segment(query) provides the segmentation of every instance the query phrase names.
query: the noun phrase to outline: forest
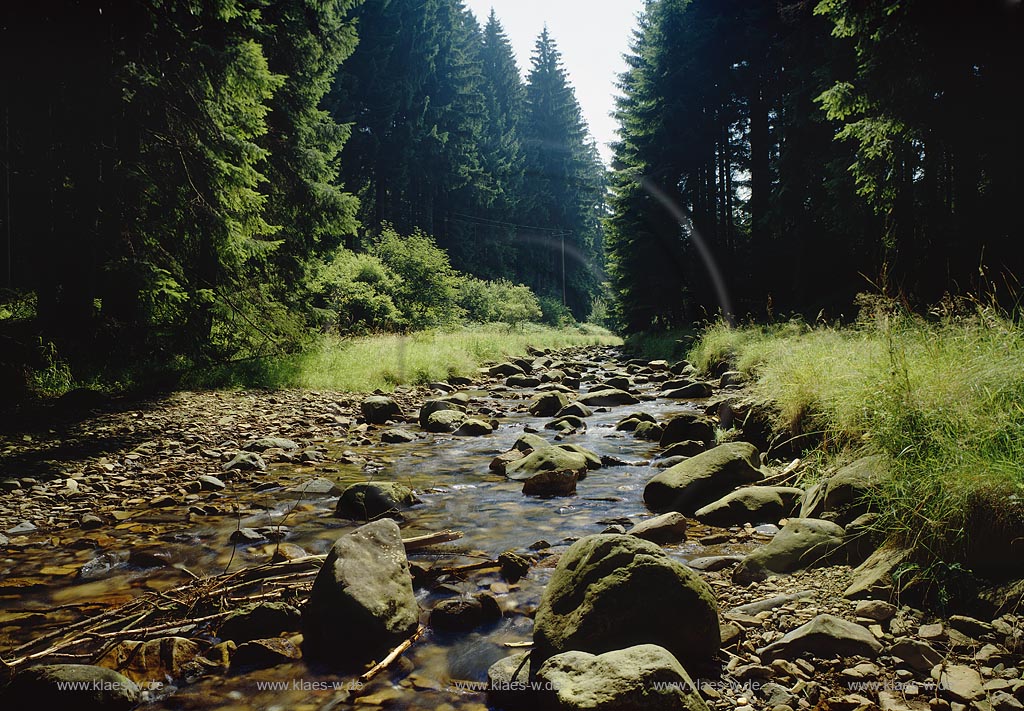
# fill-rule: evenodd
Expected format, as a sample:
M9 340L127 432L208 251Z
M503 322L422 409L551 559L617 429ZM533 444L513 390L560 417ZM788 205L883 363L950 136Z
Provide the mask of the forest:
M651 0L638 18L615 112L620 128L610 170L601 161L553 37L544 29L526 67L519 68L498 15L477 19L459 0L185 0L114 3L77 0L47 4L7 3L2 11L4 65L2 160L0 355L9 388L56 361L81 374L138 365L206 364L304 349L312 334L407 332L471 322L595 322L626 334L684 328L718 318L851 318L857 293L883 293L919 310L955 294L985 293L1012 307L1018 293L1022 141L1010 108L1024 50L1019 6L997 0L973 3Z

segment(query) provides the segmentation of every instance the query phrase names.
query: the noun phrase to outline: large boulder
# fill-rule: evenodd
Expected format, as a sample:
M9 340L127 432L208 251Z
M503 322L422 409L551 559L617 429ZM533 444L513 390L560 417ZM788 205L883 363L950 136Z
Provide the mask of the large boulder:
M383 424L390 420L395 420L402 419L404 415L400 406L393 398L385 396L372 396L365 399L361 404L361 409L364 419L371 424Z
M787 573L806 568L834 564L840 561L845 554L844 529L831 521L795 518L789 520L782 530L767 544L757 549L746 557L733 572L733 581L743 584L763 579L770 573Z
M876 657L883 647L874 636L864 626L827 614L821 614L799 628L793 630L780 639L757 652L763 663L779 659L793 660L806 652L818 658L825 658L861 656L872 658Z
M830 518L844 525L868 511L872 494L887 481L887 470L884 459L878 454L859 459L840 469L830 476L811 487L804 498L800 516L806 518Z
M648 711L708 711L694 683L679 662L668 650L654 644L643 644L598 655L580 651L570 651L553 656L542 665L537 674L537 681L547 689L547 707L559 711L623 711L637 709Z
M622 390L608 388L585 394L579 398L579 402L589 407L596 407L613 406L633 404L639 402L638 398L631 394Z
M543 595L535 617L534 648L531 657L532 669L535 673L550 656L572 650L584 651L598 654L639 644L660 644L686 665L706 665L719 650L720 636L715 598L708 586L696 573L674 561L657 545L633 536L613 534L600 534L586 537L576 542L562 556Z
M555 391L544 393L536 396L531 400L528 409L531 414L535 416L542 417L552 416L567 406L569 402L569 398L565 393Z
M886 599L893 596L895 583L894 574L897 569L910 559L911 553L910 549L892 545L882 545L853 571L852 582L844 592L844 597L855 599L873 598Z
M701 399L710 397L713 393L713 389L709 384L701 382L694 382L679 388L667 390L662 393L662 397L668 399Z
M7 709L73 709L77 711L127 711L139 702L140 690L137 684L123 675L105 667L77 664L54 664L30 667L18 673L8 687L0 692Z
M686 517L677 512L668 512L640 522L628 531L628 535L634 536L660 544L666 544L677 543L686 539L688 524Z
M555 445L557 448L583 456L586 461L588 470L595 470L599 469L603 466L601 457L594 452L579 445L571 443L562 443Z
M550 471L571 471L577 473L577 478L583 478L586 474L588 466L586 457L581 454L552 446L546 446L535 450L522 459L507 464L505 474L509 479L521 481L527 480L541 472Z
M434 412L446 411L450 410L464 412L466 408L464 404L455 400L444 398L443 399L427 400L421 407L419 413L419 423L421 427L426 428L430 417Z
M314 582L302 618L304 638L308 652L314 656L355 663L378 658L410 635L417 628L419 611L413 591L409 567L399 528L394 521L383 519L362 526L338 539L327 556Z
M355 520L371 520L382 516L401 517L400 511L419 502L413 491L404 485L392 482L365 482L349 485L342 494L337 504L336 515Z
M469 419L466 413L456 410L438 410L430 414L423 426L426 431L436 433L453 433L459 430Z
M748 443L735 442L718 446L664 470L650 480L644 489L644 500L649 508L656 511L673 510L692 516L696 510L715 501L739 486L760 481L765 475L758 469L759 457L757 449Z
M793 514L803 494L803 489L790 487L751 486L736 490L722 498L697 510L694 515L698 520L709 525L725 527L749 522L753 524L764 523L774 523Z

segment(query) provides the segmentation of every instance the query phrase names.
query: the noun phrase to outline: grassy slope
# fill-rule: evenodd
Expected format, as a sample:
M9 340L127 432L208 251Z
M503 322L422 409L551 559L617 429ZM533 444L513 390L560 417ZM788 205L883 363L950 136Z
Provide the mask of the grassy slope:
M424 332L407 335L384 335L349 339L325 338L315 347L301 354L264 359L224 368L198 376L190 386L256 386L280 388L290 387L358 392L369 392L377 389L392 390L396 385L429 383L457 375L473 376L482 362L525 354L528 346L539 348L561 348L584 345L616 345L622 342L606 330L590 326L559 329L532 326L519 330L509 330L500 326L492 325L449 331Z
M791 324L776 327L710 328L689 354L697 367L706 367L729 355L737 367L755 376L758 393L779 403L784 426L826 433L821 469L864 452L887 454L894 477L877 502L883 531L948 560L959 560L992 536L1019 536L1024 490L1024 326L992 312L980 311L974 316L935 323L904 315L884 315L856 327L839 329Z

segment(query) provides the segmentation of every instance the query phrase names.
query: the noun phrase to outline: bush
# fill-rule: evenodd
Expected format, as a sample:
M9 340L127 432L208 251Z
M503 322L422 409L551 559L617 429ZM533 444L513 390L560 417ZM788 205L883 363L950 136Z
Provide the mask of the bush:
M326 330L344 334L396 330L404 325L405 321L395 302L402 279L374 255L356 254L343 248L338 250L329 262L319 264L312 270L307 284L321 325Z
M570 326L574 324L575 320L570 310L558 299L553 297L543 296L539 298L543 323L557 328Z
M460 276L451 266L446 252L437 246L431 237L417 230L407 236L399 235L392 227L386 227L372 247L371 253L399 278L394 290L394 303L402 315L406 326L413 329L421 329L458 324L463 316L463 310L458 304L458 291Z
M459 301L469 320L480 323L505 323L512 327L520 326L525 323L539 321L542 316L541 306L537 298L529 288L523 285L516 285L506 280L485 281L472 277L465 277L460 287Z

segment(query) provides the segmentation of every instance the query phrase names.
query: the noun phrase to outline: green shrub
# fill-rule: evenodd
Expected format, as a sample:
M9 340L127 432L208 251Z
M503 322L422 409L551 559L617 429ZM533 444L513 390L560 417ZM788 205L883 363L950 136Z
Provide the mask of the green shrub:
M467 277L462 280L459 292L459 302L469 320L478 323L504 323L514 328L528 322L539 322L542 316L540 304L537 298L527 286L514 284L506 280L486 281L471 277Z
M548 296L541 296L539 299L540 306L542 313L542 323L554 327L558 328L570 326L574 324L575 320L571 312L566 305L564 305L560 299Z
M307 287L313 298L314 307L320 319L320 325L326 330L343 334L396 330L405 324L405 319L394 301L399 292L402 279L376 256L356 253L340 248L329 262L319 264L311 272Z
M446 252L437 246L431 237L418 231L402 236L390 227L386 227L372 247L371 253L399 278L393 290L393 301L401 314L405 325L412 330L459 324L463 315L463 310L458 304L458 291L461 277L451 266Z

